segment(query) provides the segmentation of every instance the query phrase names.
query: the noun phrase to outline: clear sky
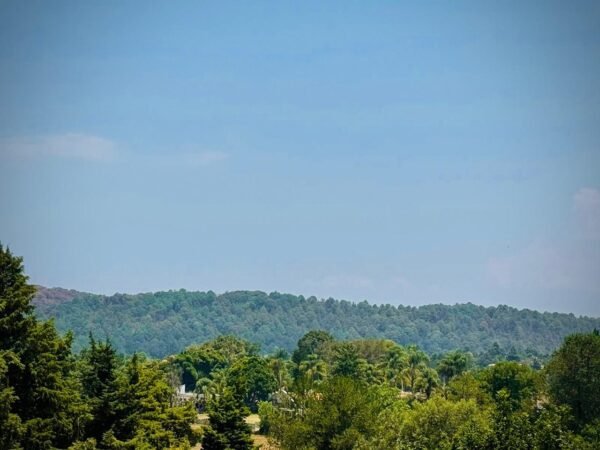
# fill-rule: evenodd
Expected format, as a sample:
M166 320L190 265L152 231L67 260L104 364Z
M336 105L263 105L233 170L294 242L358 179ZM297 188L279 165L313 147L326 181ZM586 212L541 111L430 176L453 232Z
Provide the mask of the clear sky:
M397 304L469 302L600 316L600 3L596 1L434 2L260 2L0 1L0 240L23 258L33 283L104 293L180 289L222 291L252 289Z

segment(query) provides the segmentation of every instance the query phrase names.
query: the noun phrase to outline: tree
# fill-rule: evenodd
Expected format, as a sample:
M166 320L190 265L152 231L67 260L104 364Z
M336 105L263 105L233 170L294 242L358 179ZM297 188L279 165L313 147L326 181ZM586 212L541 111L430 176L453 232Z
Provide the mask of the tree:
M300 363L296 372L296 384L300 389L301 391L310 389L314 386L324 381L328 372L328 365L315 354L311 354Z
M32 449L43 449L53 447L65 448L83 435L85 424L90 418L89 411L81 397L79 384L74 375L74 361L70 350L72 335L68 334L63 338L58 335L52 322L40 322L34 317L31 301L36 289L27 283L27 278L24 274L22 260L0 245L0 396L3 400L0 410L0 442L8 448L21 447Z
M201 349L208 350L213 350L223 358L226 366L230 366L236 360L242 357L247 356L257 355L260 347L259 346L248 341L231 335L223 335L225 336L220 336L213 340L205 343L200 346Z
M421 350L417 347L412 345L407 347L407 366L403 373L408 382L411 392L415 392L415 384L420 376L422 371L426 368L426 364L428 361L428 356Z
M369 439L378 425L376 419L379 411L385 403L379 400L374 391L361 382L345 377L332 377L318 387L318 392L307 393L306 402L300 402L302 405L299 410L293 411L291 417L285 414L276 415L271 418L272 422L271 427L282 449L353 449L358 438Z
M238 360L229 370L227 374L228 384L233 387L234 391L253 412L257 412L258 402L266 400L270 394L276 390L277 384L275 377L269 367L267 359L257 356L248 356Z
M287 352L283 351L280 351L269 357L268 362L270 368L275 378L277 385L277 389L279 390L291 384L291 376L290 371L292 363L289 361Z
M311 330L299 339L297 346L297 348L292 355L292 359L294 363L299 364L310 355L315 354L322 358L324 353L327 349L328 345L334 342L333 336L327 332L322 330Z
M600 419L600 335L596 329L594 332L585 334L574 334L567 337L561 347L555 352L546 368L551 396L559 404L567 405L571 408L579 428Z
M434 388L439 386L439 378L437 373L434 369L427 367L422 369L419 376L416 381L415 388L419 389L420 391L425 393L427 400L431 397Z
M351 343L342 343L336 346L335 355L333 363L332 375L349 377L357 379L361 379L363 378L366 361L360 358L356 349Z
M385 377L394 387L400 387L403 391L404 387L403 376L402 377L403 372L408 366L408 356L405 350L399 346L392 346L385 355L385 360L383 364L385 371Z
M223 337L214 341L206 343L202 345L194 345L187 348L181 353L177 355L168 362L171 366L180 370L181 374L181 382L186 385L186 390L190 392L195 390L197 381L203 378L208 378L215 369L223 368L234 360L238 358L240 354L246 354L247 348L246 344L231 337Z
M540 390L540 385L541 381L539 376L534 370L527 366L514 362L500 362L493 366L489 367L482 371L480 378L484 389L491 395L492 399L504 407L505 403L509 403L513 411L525 406L527 402L532 403Z
M165 373L160 369L157 361L145 361L135 353L119 372L115 382L116 388L110 405L114 412L115 419L112 427L104 435L102 442L103 447L114 448L169 448L179 445L186 445L195 441L195 437L191 429L191 424L195 420L196 414L195 408L191 402L187 402L180 406L173 406L174 391L167 381Z
M115 350L108 339L104 342L96 342L91 332L89 338L90 342L89 347L81 353L81 379L84 397L91 409L92 419L86 427L86 436L94 438L98 441L102 439L103 434L110 429L114 422L115 415L111 405L111 401L116 389L116 372L118 363Z
M534 448L535 438L533 424L526 408L516 409L514 394L509 387L504 387L495 392L494 397L494 402L495 406L493 410L492 425L493 430L491 447L500 450L528 450Z
M480 411L474 401L464 401L452 402L439 397L435 397L423 403L418 402L413 405L413 409L406 412L400 425L399 436L401 443L400 448L421 449L438 449L442 450L459 449L486 449L491 435L491 426L488 414L484 411Z
M249 412L231 389L226 389L220 396L215 398L208 406L209 420L209 426L205 430L202 442L202 448L206 450L244 450L252 448L252 443L250 435L250 428L245 422L244 418Z
M440 361L437 367L437 371L441 377L444 383L446 383L456 376L461 374L467 370L470 364L470 356L472 355L459 351L455 351L446 354Z
M480 405L484 405L491 402L491 396L484 388L482 383L475 375L470 372L467 372L452 379L448 385L448 398L455 401L460 400L475 400Z

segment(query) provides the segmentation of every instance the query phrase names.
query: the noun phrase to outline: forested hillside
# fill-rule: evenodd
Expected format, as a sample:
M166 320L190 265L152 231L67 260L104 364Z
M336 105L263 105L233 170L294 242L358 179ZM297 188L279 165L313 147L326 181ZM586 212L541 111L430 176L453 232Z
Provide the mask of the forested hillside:
M339 339L386 338L403 345L415 344L431 354L457 349L467 350L493 361L496 353L530 356L547 355L557 348L566 335L577 332L587 332L600 327L600 318L575 317L571 314L545 313L502 306L484 307L471 304L431 305L418 307L379 305L334 300L255 291L239 291L217 295L212 292L189 292L184 290L130 295L101 296L57 289L40 289L33 303L40 318L55 318L56 327L62 332L72 330L75 335L74 347L79 350L86 344L90 331L100 338L109 337L118 350L129 354L140 350L151 356L160 357L179 351L192 343L205 341L224 334L232 334L260 344L263 352L269 352L277 348L292 350L303 333L316 328L326 330Z

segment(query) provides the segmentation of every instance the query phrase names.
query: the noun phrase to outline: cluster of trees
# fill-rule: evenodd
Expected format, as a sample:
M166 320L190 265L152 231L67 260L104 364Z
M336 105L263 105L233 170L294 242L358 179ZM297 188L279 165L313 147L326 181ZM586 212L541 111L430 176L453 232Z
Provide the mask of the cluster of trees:
M490 347L487 357L498 362L481 367L471 352L454 350L443 353L427 353L415 344L404 345L389 339L337 339L327 331L310 331L300 337L291 354L282 348L263 355L259 346L239 337L223 336L187 347L184 351L156 360L137 353L122 357L108 340L97 341L91 333L80 353L71 352L72 334L59 335L51 321L44 322L35 317L31 301L35 291L23 273L22 261L0 245L0 449L185 449L201 442L203 450L252 449L250 430L244 419L251 411L260 414L262 430L278 448L285 449L590 449L600 448L600 335L597 330L569 335L543 368L537 360L521 358L515 350L503 358L498 345ZM180 382L197 395L195 401L185 402L175 391ZM209 424L200 428L195 424L198 409L208 412Z
M458 349L472 352L483 365L503 359L537 358L541 363L569 334L600 328L600 318L576 317L572 314L542 313L505 307L483 307L470 304L452 305L431 305L418 307L379 305L302 297L287 294L241 291L216 295L212 292L173 291L133 295L100 296L56 289L41 290L36 302L37 313L42 319L55 318L57 327L62 333L72 329L75 335L74 348L78 350L86 345L89 330L99 337L108 336L119 351L130 354L138 350L158 358L175 353L194 343L209 340L221 335L234 335L260 344L264 351L271 352L278 348L292 351L299 338L312 328L326 330L338 339L349 340L367 338L390 339L403 345L415 344L432 355Z
M600 336L597 331L569 336L544 368L537 369L523 361L502 361L482 368L474 365L473 355L454 350L434 359L414 345L402 346L390 340L368 339L348 341L337 340L326 331L310 331L301 338L292 354L279 350L267 356L259 356L257 347L240 338L225 336L188 349L165 360L172 371L180 376L188 388L202 395L200 402L210 412L211 426L205 431L205 449L249 448L247 426L241 420L246 413L259 410L262 428L281 449L592 449L600 447Z
M600 449L600 333L595 332L570 335L544 369L537 370L521 361L503 361L484 368L474 368L469 353L450 352L434 362L416 346L402 347L390 341L365 340L348 342L335 341L327 332L310 332L302 338L288 363L288 383L278 390L271 402L261 402L259 408L263 428L282 449L534 449Z
M27 284L27 278L23 273L22 261L0 245L0 449L11 449L125 449L187 448L198 439L190 427L197 415L192 404L178 404L163 363L135 355L127 358L119 356L109 342L97 342L90 336L89 345L77 356L71 352L72 335L59 336L52 322L41 322L34 317L31 301L36 289Z

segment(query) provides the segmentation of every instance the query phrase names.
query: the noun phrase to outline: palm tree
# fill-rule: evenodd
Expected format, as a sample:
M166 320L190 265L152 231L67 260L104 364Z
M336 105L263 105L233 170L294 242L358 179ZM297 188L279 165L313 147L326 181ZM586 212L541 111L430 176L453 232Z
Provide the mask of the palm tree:
M439 378L437 373L433 368L426 367L422 369L418 378L415 383L419 390L424 391L427 399L429 399L434 388L439 385Z
M289 369L289 361L282 359L273 357L269 359L269 366L276 380L278 390L288 386L291 380Z
M427 355L416 346L412 345L407 347L408 356L407 357L407 367L403 370L403 374L407 379L411 392L414 392L415 388L415 384L421 373L426 368L426 364L429 360Z
M325 378L327 374L327 367L326 363L322 360L315 354L311 354L304 360L299 364L299 370L301 377L308 381L308 382L311 387L315 384L321 383Z
M382 365L385 372L386 379L394 386L400 385L401 389L404 390L404 381L402 373L406 368L408 364L407 355L404 349L399 346L393 346L387 353L384 361Z

